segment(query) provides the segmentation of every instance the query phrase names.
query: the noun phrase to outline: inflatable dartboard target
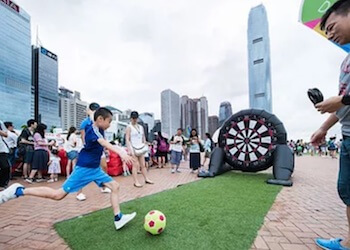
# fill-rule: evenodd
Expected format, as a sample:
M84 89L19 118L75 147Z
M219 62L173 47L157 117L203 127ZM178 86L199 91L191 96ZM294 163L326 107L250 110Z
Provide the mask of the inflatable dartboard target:
M254 172L267 169L273 164L273 153L277 144L286 144L286 132L283 125L277 117L263 110L250 109L248 110L244 110L233 115L227 120L226 120L221 129L219 137L219 146L224 149L226 161L228 163L235 169L245 171Z

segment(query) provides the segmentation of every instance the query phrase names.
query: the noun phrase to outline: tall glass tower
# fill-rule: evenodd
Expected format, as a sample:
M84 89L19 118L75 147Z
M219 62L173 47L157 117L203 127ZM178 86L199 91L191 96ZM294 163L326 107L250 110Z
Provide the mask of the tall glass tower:
M169 138L176 133L177 129L180 128L180 96L176 93L173 91L169 89L168 89L161 92L161 123L162 121L161 131L162 133L166 133L169 137Z
M0 18L1 22L0 29L0 108L1 106L0 120L5 121L10 121L14 123L15 127L19 128L26 123L28 119L33 118L31 114L31 40L30 17L25 11L12 1L8 0L2 0L0 3Z
M261 4L251 9L249 14L248 27L248 60L249 82L249 98L250 108L256 108L265 110L272 113L271 76L270 61L270 50L268 26L268 22L265 7Z
M34 96L35 104L35 116L36 120L47 125L49 131L53 127L61 127L61 123L59 115L58 81L58 60L57 55L43 47L33 47L33 69L32 82L35 92Z
M227 101L220 103L219 114L219 126L221 126L228 118L232 116L232 110L231 103Z

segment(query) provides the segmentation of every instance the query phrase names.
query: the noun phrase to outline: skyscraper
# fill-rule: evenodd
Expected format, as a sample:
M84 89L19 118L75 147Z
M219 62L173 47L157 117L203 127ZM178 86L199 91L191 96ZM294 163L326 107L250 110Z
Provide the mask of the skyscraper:
M33 118L31 115L31 40L30 17L25 11L12 1L8 0L0 0L0 18L1 22L0 29L0 102L1 112L0 119L4 121L12 121L17 128L25 124L28 119Z
M143 121L144 123L148 125L148 132L152 131L151 130L154 126L155 119L154 118L154 114L152 113L144 112L146 113L142 113L139 115L139 119Z
M220 103L219 114L219 126L221 126L226 120L227 119L232 116L232 110L231 103L227 101Z
M170 136L175 134L177 130L180 126L180 98L178 94L173 91L169 89L168 89L161 92L161 121L162 125L161 127L162 131L161 132L166 134Z
M206 97L203 97L192 99L185 95L181 97L181 127L184 129L185 135L189 136L190 130L194 128L196 129L199 135L203 138L205 133L208 132L209 127L208 126L208 102Z
M74 92L70 90L60 86L59 91L59 116L61 120L61 126L63 130L67 130L73 126L79 129L81 122L87 117L86 111L88 103L80 100L80 93L76 91Z
M213 135L215 131L219 128L219 121L218 116L214 115L215 116L209 116L208 119L208 131L211 136Z
M35 119L42 123L45 123L49 129L54 126L55 127L60 127L61 123L59 115L58 81L58 59L56 55L43 47L37 47L33 46L32 67L32 84L34 88Z
M197 103L197 131L201 138L204 138L205 133L208 132L208 102L206 97L200 97L199 99L195 99L195 100Z
M248 60L249 82L249 96L250 108L254 108L263 109L269 112L272 112L271 78L270 59L270 48L269 39L268 22L265 7L261 4L251 9L249 14L248 27Z
M190 131L192 128L194 123L194 119L193 112L195 109L195 104L193 100L191 99L186 95L185 95L181 97L181 128L183 129L186 136L189 136Z

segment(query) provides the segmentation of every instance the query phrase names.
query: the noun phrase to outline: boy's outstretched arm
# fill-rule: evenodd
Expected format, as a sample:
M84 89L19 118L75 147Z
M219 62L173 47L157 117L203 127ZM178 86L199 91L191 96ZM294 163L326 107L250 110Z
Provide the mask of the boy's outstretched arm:
M126 153L120 146L110 144L108 141L102 138L100 138L96 141L98 141L100 145L118 154L121 158L124 161L128 164L133 164L133 158Z

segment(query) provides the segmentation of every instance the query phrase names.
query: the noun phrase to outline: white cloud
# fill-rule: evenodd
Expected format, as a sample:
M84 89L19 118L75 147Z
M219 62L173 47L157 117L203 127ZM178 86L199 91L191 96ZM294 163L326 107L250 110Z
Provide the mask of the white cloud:
M33 37L38 24L40 39L44 46L59 55L59 84L69 88L80 91L85 101L97 101L104 105L113 105L120 109L128 108L155 113L158 118L160 114L160 93L163 89L170 88L180 94L192 97L207 96L209 103L209 114L217 114L220 102L225 100L230 101L234 112L248 108L247 36L247 25L249 9L260 2L241 0L232 1L226 0L211 1L195 0L165 1L155 0L111 1L74 0L66 1L43 0L31 1L16 0L32 17ZM265 0L264 3L268 13L271 49L273 104L274 113L284 122L290 137L308 139L312 132L317 129L325 118L317 113L307 98L306 92L308 88L317 87L321 89L326 97L337 95L338 75L339 66L345 56L344 52L298 22L300 0ZM329 135L340 134L339 125Z

